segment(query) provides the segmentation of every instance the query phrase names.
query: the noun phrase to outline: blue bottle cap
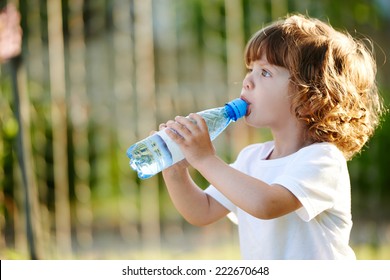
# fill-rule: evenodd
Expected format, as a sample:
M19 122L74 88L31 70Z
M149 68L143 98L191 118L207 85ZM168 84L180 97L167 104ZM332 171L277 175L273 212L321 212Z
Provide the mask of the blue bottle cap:
M232 111L234 115L232 118L235 121L240 118L246 115L248 104L243 99L239 98L235 99L226 104Z

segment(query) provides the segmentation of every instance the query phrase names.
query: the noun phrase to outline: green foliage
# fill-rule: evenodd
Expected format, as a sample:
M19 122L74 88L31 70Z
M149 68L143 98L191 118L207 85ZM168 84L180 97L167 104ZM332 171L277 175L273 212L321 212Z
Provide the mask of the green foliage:
M357 217L368 220L384 221L390 218L390 208L386 206L390 198L390 178L389 173L390 159L386 154L390 140L390 123L388 119L389 114L385 114L382 122L376 133L366 146L362 153L350 162L349 166L350 170L352 186L353 202L353 210Z

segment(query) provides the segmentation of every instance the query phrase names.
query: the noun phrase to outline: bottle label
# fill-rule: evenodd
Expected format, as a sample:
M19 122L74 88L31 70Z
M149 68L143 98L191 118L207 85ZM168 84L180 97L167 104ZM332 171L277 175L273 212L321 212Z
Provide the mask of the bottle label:
M185 158L178 145L166 134L165 130L162 130L157 133L160 135L160 136L165 142L168 148L171 153L172 157L172 162L173 164L178 162L184 159Z

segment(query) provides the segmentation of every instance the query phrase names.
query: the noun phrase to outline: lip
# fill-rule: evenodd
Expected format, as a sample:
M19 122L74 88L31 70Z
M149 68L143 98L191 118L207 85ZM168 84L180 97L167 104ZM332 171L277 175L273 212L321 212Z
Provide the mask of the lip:
M246 112L245 116L249 116L251 112L250 104L248 103L247 111Z
M240 98L245 101L247 104L247 108L245 116L248 116L250 114L251 110L250 106L251 104L246 98L242 97Z

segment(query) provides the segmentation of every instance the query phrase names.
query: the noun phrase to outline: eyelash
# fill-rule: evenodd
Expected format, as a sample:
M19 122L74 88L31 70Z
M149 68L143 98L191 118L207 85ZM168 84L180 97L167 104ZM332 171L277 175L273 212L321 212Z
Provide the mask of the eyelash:
M261 76L266 77L272 77L271 73L268 71L264 69L261 69ZM253 72L253 69L249 68L247 68L247 73L249 73Z
M264 77L271 77L271 73L264 69L261 70L261 75Z

